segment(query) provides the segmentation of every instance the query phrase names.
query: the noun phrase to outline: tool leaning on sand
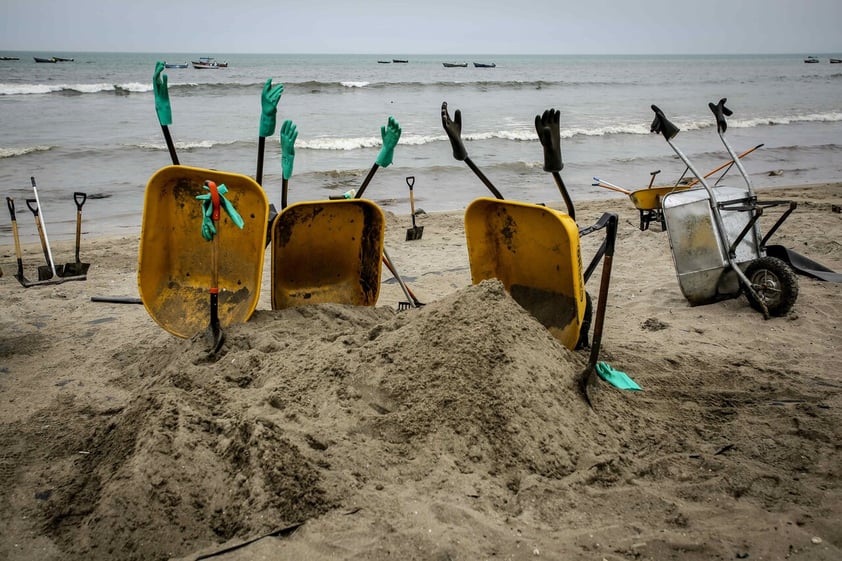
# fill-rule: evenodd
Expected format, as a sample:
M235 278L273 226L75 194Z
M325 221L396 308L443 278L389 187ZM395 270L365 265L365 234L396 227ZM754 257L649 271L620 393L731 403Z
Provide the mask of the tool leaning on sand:
M82 263L79 258L81 231L81 213L82 207L87 197L86 193L74 192L74 201L77 207L76 224L75 253L75 261L64 265L56 265L52 255L35 180L34 176L30 178L34 195L34 199L26 199L27 206L33 214L46 264L38 267L38 281L31 281L25 276L22 260L22 255L14 202L11 197L6 198L11 220L17 266L17 271L14 276L24 288L58 284L69 281L77 281L86 280L89 267L89 263Z

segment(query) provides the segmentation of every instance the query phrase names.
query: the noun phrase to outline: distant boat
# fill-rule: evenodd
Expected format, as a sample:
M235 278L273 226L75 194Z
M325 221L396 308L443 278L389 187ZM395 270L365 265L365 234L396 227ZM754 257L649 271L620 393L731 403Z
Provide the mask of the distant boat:
M380 64L389 64L392 62L388 60L378 60L377 62Z
M392 62L397 63L407 63L410 61L403 59L393 59Z
M53 57L53 59L57 62L73 62L74 60L74 58L69 58Z
M832 58L830 58L829 61L831 63L842 63L842 59Z
M208 57L200 57L198 61L191 61L192 65L194 69L211 69L226 68L229 64L226 62L217 62L214 58Z
M809 56L803 61L806 63L819 63L820 61L819 59L814 56Z
M165 63L165 67L168 68L187 68L189 63L185 62L183 63Z
M451 63L446 62L442 63L445 68L446 68L467 67L467 63Z
M494 68L496 67L496 63L482 63L474 62L473 64L475 68Z
M0 60L5 60L9 61L14 60L20 60L19 57L2 56L1 58L0 56Z
M55 58L54 57L48 58L33 57L36 63L55 63L57 62Z

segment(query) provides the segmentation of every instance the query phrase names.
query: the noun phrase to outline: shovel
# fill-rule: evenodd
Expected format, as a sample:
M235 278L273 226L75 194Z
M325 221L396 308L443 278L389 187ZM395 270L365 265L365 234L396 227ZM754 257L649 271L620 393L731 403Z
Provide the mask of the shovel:
M90 264L80 262L80 249L81 227L82 208L86 200L86 194L81 192L74 192L74 201L77 207L76 224L75 251L75 263L68 263L64 265L64 272L62 276L75 276L86 275L89 268Z
M212 242L211 266L210 309L210 322L209 327L205 334L205 339L210 348L208 354L211 356L216 354L220 349L224 341L224 335L220 326L218 312L218 296L219 250L218 246L220 211L220 196L215 181L205 181L211 192L212 213L211 217L215 231Z
M24 276L22 261L22 255L16 219L14 202L12 198L6 197L7 204L10 215L12 227L15 246L15 250L17 265L17 272L14 276L19 281L21 285L27 288L34 285Z
M62 272L61 267L56 268L54 264L43 227L37 199L26 199L27 206L33 214L46 264L38 267L38 281L50 280L55 276L61 276Z
M423 233L423 226L419 227L416 224L416 219L413 190L415 177L413 176L406 177L407 186L409 186L411 210L412 226L411 228L407 229L406 236L406 241L421 240Z

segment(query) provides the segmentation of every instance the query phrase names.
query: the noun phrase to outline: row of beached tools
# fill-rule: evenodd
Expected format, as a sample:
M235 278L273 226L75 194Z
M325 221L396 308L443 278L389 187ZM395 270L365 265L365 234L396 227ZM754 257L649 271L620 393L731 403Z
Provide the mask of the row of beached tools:
M26 200L26 205L33 214L46 264L37 267L38 281L30 280L24 275L21 246L16 217L14 200L10 196L6 198L12 226L17 264L17 271L14 276L24 288L36 286L53 285L65 282L86 280L90 264L81 262L80 257L80 249L82 214L82 208L88 198L84 192L74 192L73 196L76 207L75 261L57 265L54 260L47 232L42 208L38 194L35 178L31 176L31 182L34 198Z

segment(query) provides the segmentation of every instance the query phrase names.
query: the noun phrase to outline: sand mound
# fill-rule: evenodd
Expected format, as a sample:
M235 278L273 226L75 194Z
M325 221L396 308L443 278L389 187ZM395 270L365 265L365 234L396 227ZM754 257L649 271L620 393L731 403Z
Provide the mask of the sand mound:
M129 376L142 375L143 385L125 409L88 416L88 436L68 447L82 450L68 480L59 476L44 509L45 522L57 541L69 552L88 558L110 558L118 551L127 559L165 558L211 542L252 535L303 521L341 505L359 485L368 482L381 486L399 482L409 469L417 479L432 471L444 457L458 473L482 473L502 489L516 488L525 473L560 479L574 472L583 456L591 460L599 447L617 448L616 438L607 437L606 427L586 420L590 413L575 391L574 380L583 360L560 345L494 281L464 289L449 297L412 312L327 305L256 314L251 322L228 329L223 353L209 361L200 337L135 354Z

